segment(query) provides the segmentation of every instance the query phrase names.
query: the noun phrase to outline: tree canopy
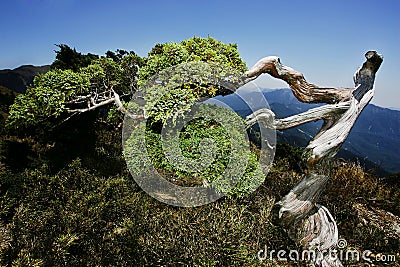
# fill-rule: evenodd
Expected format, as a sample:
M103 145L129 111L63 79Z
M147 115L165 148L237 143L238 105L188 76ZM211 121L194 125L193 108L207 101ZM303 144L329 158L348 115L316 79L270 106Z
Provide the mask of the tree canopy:
M173 42L162 44L156 44L149 53L146 59L146 63L141 69L139 75L140 82L144 82L153 75L166 68L185 62L196 61L213 62L218 63L242 72L246 71L246 65L239 55L236 44L225 44L222 42L210 37L207 38L193 37L178 44Z
M133 52L121 51L117 52L118 56L112 57L114 53L109 51L106 57L100 57L89 54L83 55L65 45L60 45L61 50L57 54L56 60L52 65L52 70L44 74L35 77L33 86L28 87L26 94L19 95L10 109L10 116L8 117L7 124L10 128L17 129L24 129L37 126L44 127L56 124L61 121L67 119L71 116L80 113L86 112L113 103L117 96L121 95L121 97L129 95L137 89L137 75L139 67L142 65L143 60Z
M70 69L77 72L80 68L88 66L93 61L99 58L100 56L89 53L85 55L79 52L77 52L75 48L72 48L65 44L58 44L57 47L61 50L55 51L56 55L56 59L51 65L51 69L61 69L63 70Z
M54 119L61 121L72 115L92 110L115 102L122 110L120 97L128 96L138 89L138 84L144 83L148 78L162 70L180 63L195 61L214 62L242 72L246 71L246 66L239 55L236 44L225 44L210 37L206 38L194 37L179 43L156 44L146 58L141 58L132 51L119 50L115 52L107 51L106 56L100 57L90 53L85 55L63 44L57 46L61 49L56 52L56 59L51 66L51 71L45 74L37 76L34 81L34 85L28 88L26 94L18 96L15 102L11 107L10 114L7 124L10 128L21 129L38 126ZM216 92L213 87L193 95L196 91L192 84L189 90L195 99L204 95L211 96L218 94L225 94L230 92ZM115 115L112 109L110 115Z

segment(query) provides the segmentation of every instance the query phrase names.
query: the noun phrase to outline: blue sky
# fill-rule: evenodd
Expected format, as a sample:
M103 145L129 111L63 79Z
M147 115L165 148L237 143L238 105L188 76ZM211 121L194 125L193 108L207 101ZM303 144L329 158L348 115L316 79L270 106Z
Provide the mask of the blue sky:
M375 50L384 55L384 62L376 77L376 91L373 103L382 106L400 108L400 91L397 80L398 71L400 67L400 0L360 1L356 0L314 1L233 1L130 1L76 0L2 0L0 4L1 15L0 20L1 26L0 69L14 68L24 64L42 65L51 63L55 57L55 44L65 43L81 52L103 54L108 50L125 49L134 51L144 57L156 43L177 42L195 36L205 37L209 35L226 43L232 42L238 44L241 56L250 68L260 58L270 55L278 55L283 63L303 73L309 81L319 85L353 87L352 78L354 72L364 61L364 53L369 50ZM269 77L263 77L257 84L267 88L278 88L287 87L285 83Z

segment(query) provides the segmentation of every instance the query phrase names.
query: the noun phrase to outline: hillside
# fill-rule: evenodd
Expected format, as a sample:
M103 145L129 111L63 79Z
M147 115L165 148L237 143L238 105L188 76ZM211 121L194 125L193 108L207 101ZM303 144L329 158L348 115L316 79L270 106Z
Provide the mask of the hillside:
M38 66L29 65L25 65L19 67L12 70L8 69L0 70L0 85L8 88L16 92L21 93L25 92L27 86L32 84L34 77L38 74L47 72L50 68L50 65Z

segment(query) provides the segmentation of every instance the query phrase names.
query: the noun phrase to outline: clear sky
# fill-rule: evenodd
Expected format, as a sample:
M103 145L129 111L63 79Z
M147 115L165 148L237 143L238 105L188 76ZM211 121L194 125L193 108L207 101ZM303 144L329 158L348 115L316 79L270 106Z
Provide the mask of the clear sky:
M42 65L51 63L55 57L55 44L63 43L76 48L79 52L103 54L108 50L124 49L132 50L144 57L156 43L177 42L195 36L205 37L209 35L224 42L237 43L242 57L250 68L260 58L270 55L278 55L283 63L303 73L309 81L319 85L353 87L352 77L357 68L365 61L364 53L369 50L375 50L384 55L384 62L376 77L376 91L373 103L386 107L400 107L400 90L397 79L400 67L400 0L360 0L302 1L296 0L276 1L212 1L170 0L164 1L58 0L1 0L0 5L0 44L0 69L14 68L24 64ZM265 88L280 88L287 87L285 83L265 76L258 83Z

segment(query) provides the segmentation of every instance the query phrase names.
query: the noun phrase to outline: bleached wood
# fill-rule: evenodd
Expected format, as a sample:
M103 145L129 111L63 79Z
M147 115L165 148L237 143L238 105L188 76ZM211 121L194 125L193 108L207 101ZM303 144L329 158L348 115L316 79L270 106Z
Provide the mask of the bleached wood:
M110 98L101 102L93 104L89 104L87 108L73 109L68 109L67 112L70 113L82 113L93 110L102 106L109 104L113 102L115 102L115 98L113 97L111 98Z
M315 204L319 197L328 180L328 177L324 175L320 175L313 173L308 175L280 201L276 203L281 207L279 211L279 217L286 225L292 224L304 218L315 208Z
M333 254L332 248L336 247L338 243L338 230L337 225L333 217L327 208L321 205L315 204L316 211L309 215L303 224L300 230L299 241L303 248L309 250L314 250L319 254L315 261L316 266L329 267L341 267L343 266L337 255Z
M109 104L114 102L116 105L118 110L120 111L132 119L143 118L143 115L140 115L134 114L128 111L123 105L120 99L120 97L118 93L117 93L112 89L110 89L110 96L104 100L100 102L96 102L92 97L89 102L88 100L88 107L86 108L74 109L68 109L67 111L68 113L72 113L73 114L66 119L68 119L72 116L77 113L82 113L90 111ZM90 97L85 97L86 100Z
M247 125L250 126L257 122L261 122L268 128L274 128L278 130L283 130L292 128L308 122L322 119L326 119L330 118L335 115L340 114L346 111L351 105L350 101L342 102L342 103L326 105L319 107L314 108L300 114L294 115L286 118L280 119L275 119L275 114L271 110L266 108L260 109L256 111L247 117Z
M296 227L301 234L297 237L297 241L307 249L317 248L321 250L326 250L335 247L338 241L338 232L334 218L326 208L317 204L319 197L327 184L328 176L317 174L316 166L322 159L331 158L337 153L349 134L361 112L371 100L374 94L374 86L375 75L384 59L374 51L370 51L365 54L366 60L354 75L355 88L328 88L317 86L306 81L301 73L281 64L278 57L266 57L257 62L246 74L248 79L253 79L264 73L287 82L298 100L307 103L328 103L328 105L321 106L296 115L281 119L275 119L275 114L269 109L261 109L246 117L247 128L257 122L263 123L265 127L282 130L291 128L308 122L323 119L324 123L320 130L307 146L304 153L304 159L307 163L308 175L280 201L276 204L280 206L279 217L285 225ZM325 256L313 262L317 266L330 266L335 267L343 265L338 259L333 259Z
M302 73L298 72L291 68L283 65L278 57L274 56L269 56L260 60L249 70L245 73L248 78L256 79L260 74L266 73L276 78L283 80L289 85L297 99L302 102L309 103L326 103L330 104L337 103L351 99L351 88L334 88L318 86L311 83L307 82Z
M361 112L370 101L374 93L373 86L376 72L379 68L382 61L382 56L378 55L375 51L370 51L365 54L367 61L358 69L354 75L355 88L351 89L335 88L323 89L307 82L304 78L302 74L292 69L281 64L279 58L275 57L267 57L262 59L245 74L250 78L257 77L263 73L267 73L288 83L296 97L301 101L309 103L313 103L317 101L327 103L332 102L336 104L323 106L312 109L300 114L279 120L275 120L272 111L264 109L255 112L247 117L248 127L258 121L264 123L266 127L274 128L279 130L291 128L312 121L322 119L324 120L324 124L320 131L307 146L306 151L309 151L307 160L311 166L326 156L332 157L336 154L347 137L350 131ZM268 125L272 117L272 125ZM323 92L327 93L324 97Z

